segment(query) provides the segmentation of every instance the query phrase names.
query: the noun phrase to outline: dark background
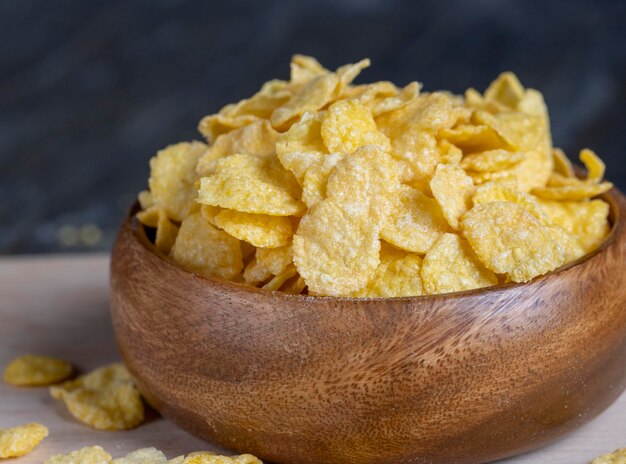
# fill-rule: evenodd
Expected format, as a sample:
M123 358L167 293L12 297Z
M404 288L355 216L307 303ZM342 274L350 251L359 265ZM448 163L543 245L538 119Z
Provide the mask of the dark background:
M551 112L555 144L574 157L583 146L595 149L607 162L609 179L626 188L626 1L531 1L527 0L403 1L376 0L276 1L56 1L0 0L0 253L21 253L109 249L123 212L146 183L149 159L159 147L179 140L199 138L195 128L201 116L217 111L222 105L246 97L271 77L287 78L289 58L294 53L312 54L329 68L370 56L373 65L360 76L360 82L387 79L402 85L414 79L423 82L426 90L450 89L458 93L471 86L482 90L502 70L514 70L526 86L542 90Z

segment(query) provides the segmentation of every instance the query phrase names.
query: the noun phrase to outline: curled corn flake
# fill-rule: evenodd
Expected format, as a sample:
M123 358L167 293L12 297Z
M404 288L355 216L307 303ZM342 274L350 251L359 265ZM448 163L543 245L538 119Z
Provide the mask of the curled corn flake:
M536 196L548 200L585 200L605 193L613 187L613 184L609 182L602 182L598 184L587 184L580 182L573 185L566 185L554 187L547 187L535 188L530 192Z
M304 206L300 200L301 190L292 174L283 168L277 159L273 157L260 158L252 155L240 154L235 154L219 160L216 164L215 173L209 176L201 178L198 199L199 203L250 213L280 216L299 215L304 211Z
M554 172L565 177L570 178L575 177L575 173L572 164L565 154L562 150L558 148L553 148L553 156Z
M507 144L493 129L485 125L475 125L463 124L453 128L445 128L439 131L439 137L456 146L466 153L474 153L506 148Z
M459 229L459 221L461 217L472 205L472 197L475 191L472 179L459 167L439 164L430 182L430 186L433 196L437 201L445 218L453 229Z
M145 190L139 193L137 198L140 205L143 210L146 210L150 208L154 204L154 200L151 193L149 191Z
M580 159L584 164L588 171L587 176L587 180L588 182L596 184L601 182L604 176L605 170L605 165L599 157L593 151L588 149L585 149L580 152Z
M513 282L526 282L539 275L544 274L562 265L565 259L565 250L554 240L552 230L543 224L538 218L520 205L510 202L492 202L477 205L464 215L461 225L462 231L481 261L496 274L507 274Z
M6 429L0 429L0 459L14 458L22 456L31 452L44 438L48 436L48 429L44 426L38 423L30 423Z
M436 200L428 197L419 191L407 186L403 186L397 197L388 222L384 226L381 233L381 237L390 244L407 251L423 254L427 251L442 233L448 230L448 225Z
M366 104L371 111L372 115L376 117L388 112L400 109L407 105L411 104L418 97L421 86L418 82L411 82L397 93L379 98L366 99Z
M153 207L137 213L137 217L140 222L146 226L156 228L155 247L164 254L168 254L172 247L178 233L178 228L168 217L164 210L158 207Z
M271 248L281 247L290 243L293 234L292 223L288 217L280 216L272 216L239 212L225 209L218 213L214 218L214 224L218 227L237 239L245 241L256 247Z
M182 223L170 255L174 260L186 268L204 275L220 277L226 279L231 279L242 271L243 265L239 240L213 226L199 213L194 213L185 218Z
M524 154L520 152L511 152L506 150L498 149L477 153L469 154L462 159L460 164L463 169L481 172L492 172L510 168L521 162L524 158Z
M214 453L206 452L202 452L191 455L189 455L184 459L184 464L264 464L259 459L252 455L248 454L228 457L228 456L215 455Z
M486 100L491 100L496 101L510 108L516 108L524 95L525 89L514 74L510 72L504 72L498 76L498 78L492 82L485 92L484 96Z
M197 161L196 170L201 177L214 172L217 160L230 155L238 153L243 153L262 157L271 155L275 152L276 142L278 134L266 120L257 120L243 127L219 136L213 144L204 153Z
M205 144L198 142L182 142L168 147L160 151L150 161L151 172L149 182L150 191L155 205L163 209L168 217L176 221L180 221L189 214L197 194L194 184L196 180L195 166L199 158L208 148Z
M52 456L47 459L44 464L108 464L112 458L104 449L99 446L91 446L66 454L61 454Z
M71 376L73 372L71 364L59 359L51 357L30 354L26 354L18 357L13 360L5 367L3 375L4 381L8 384L16 386L44 386L54 384L65 380Z
M168 463L166 456L160 451L153 447L135 450L123 457L112 460L110 464L164 464Z
M389 151L390 147L389 139L383 133L379 132L370 110L355 100L341 100L331 105L322 123L321 134L323 141L330 152L350 153L363 146L370 144L379 145L384 151Z
M598 457L593 460L590 464L626 464L626 448L622 448L617 450L612 453L606 454Z
M413 253L409 253L399 250L387 245L382 245L380 253L380 262L371 280L364 288L353 294L356 297L392 297L415 296L423 294L422 283L420 276L420 269L422 262L422 258Z
M545 212L535 198L528 194L511 189L504 185L492 182L489 182L478 187L472 199L474 205L476 205L493 202L510 202L515 203L523 207L534 215L544 223L548 223L548 218Z
M585 253L587 253L598 247L608 235L610 229L608 221L609 207L608 203L602 200L580 201L561 201L539 200L539 204L547 214L551 223L560 226L573 236L583 249Z
M446 233L440 236L424 258L421 272L421 276L425 292L429 294L447 293L491 286L499 283L496 275L482 264L466 240L455 234Z
M97 429L104 430L124 430L136 427L144 420L144 407L140 396L126 368L121 364L111 364L111 365L100 368L78 378L50 388L51 396L55 399L64 401L70 413L78 420Z

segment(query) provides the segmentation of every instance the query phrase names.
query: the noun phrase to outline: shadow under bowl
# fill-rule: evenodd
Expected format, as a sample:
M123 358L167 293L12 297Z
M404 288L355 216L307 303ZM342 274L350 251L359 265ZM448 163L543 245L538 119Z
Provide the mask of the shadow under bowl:
M593 418L618 397L626 385L626 198L615 189L604 197L611 205L612 233L601 247L580 260L526 284L507 284L485 289L432 296L380 299L359 299L305 296L266 291L188 272L155 250L131 212L122 226L113 251L111 270L112 317L119 349L141 392L158 411L181 427L213 443L235 451L255 454L263 460L280 464L467 463L486 462L518 454L548 443Z

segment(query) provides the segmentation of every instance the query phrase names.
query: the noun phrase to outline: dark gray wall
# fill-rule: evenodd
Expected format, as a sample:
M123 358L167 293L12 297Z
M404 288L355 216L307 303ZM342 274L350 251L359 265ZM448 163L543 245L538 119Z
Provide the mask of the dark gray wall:
M263 82L274 77L287 77L289 57L296 52L316 55L329 68L368 56L374 65L361 76L362 81L389 79L401 85L415 79L424 83L426 90L447 89L460 92L470 85L482 90L501 70L514 70L526 85L543 91L551 111L555 143L571 154L589 145L607 161L609 179L626 188L626 114L626 1L531 1L527 0L403 1L376 0L276 1L57 1L0 0L0 254L109 248L122 213L146 182L148 160L158 148L177 140L198 138L195 127L200 117L253 92ZM104 233L100 241L91 229L91 236L76 239L77 230L92 223Z

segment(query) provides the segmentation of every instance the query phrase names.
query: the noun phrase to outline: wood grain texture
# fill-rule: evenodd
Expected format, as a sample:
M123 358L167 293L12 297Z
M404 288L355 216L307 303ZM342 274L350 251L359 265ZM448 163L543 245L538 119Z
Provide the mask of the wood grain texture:
M614 228L604 245L579 262L523 285L516 284L448 295L375 300L297 296L259 290L186 272L155 251L134 219L124 223L113 252L111 274L113 324L121 353L144 395L164 415L190 432L238 452L249 452L279 464L460 463L486 462L521 453L549 442L593 418L617 398L626 385L626 296L624 266L626 255L626 200L616 189L606 198L612 203Z

